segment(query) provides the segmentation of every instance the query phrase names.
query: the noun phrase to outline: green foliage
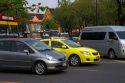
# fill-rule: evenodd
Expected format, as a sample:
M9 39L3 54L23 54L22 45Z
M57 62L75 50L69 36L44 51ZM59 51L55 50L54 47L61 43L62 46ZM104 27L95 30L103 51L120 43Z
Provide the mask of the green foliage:
M12 16L16 16L18 20L19 24L24 23L28 21L28 14L26 8L27 10L26 5L27 4L28 4L26 0L1 0L0 3L0 13L2 13L6 15Z
M98 18L100 26L101 24L104 25L114 25L115 23L116 18L117 19L116 7L114 3L113 4L112 0L101 0L99 3L99 8L101 9L98 10L99 18Z
M76 14L79 19L80 21L81 19L81 23L79 24L81 24L84 26L90 25L94 24L94 20L92 20L96 18L94 18L95 16L95 4L94 6L95 2L94 4L93 0L76 0L78 1L74 2L74 6ZM84 23L84 25L83 24Z
M93 19L95 15L95 13L93 13L94 9L93 10L93 5L91 4L93 4L92 0L78 0L73 3L67 4L66 6L66 4L61 6L55 10L55 14L54 12L56 18L61 25L63 29L63 31L65 31L69 33L70 34L72 34L72 30L74 29L81 28L86 25L88 25L94 23ZM65 2L68 3L68 2L69 1ZM62 2L63 4L65 3L63 2Z
M56 22L53 17L50 19L45 19L42 21L42 25L44 30L51 30L52 29L57 30L57 26Z
M61 25L64 31L69 32L70 32L74 29L78 28L79 29L84 28L84 26L88 26L95 25L96 23L96 19L97 17L98 25L117 25L122 24L123 26L123 22L125 25L125 2L119 2L121 1L125 1L123 0L76 0L72 3L71 4L70 0L61 0L63 1L58 4L60 4L58 8L57 7L54 14L57 20Z
M71 5L70 6L66 6L59 8L56 9L54 13L56 18L61 26L62 26L64 33L65 31L70 33L72 30L73 25L74 27L75 18L74 20L75 16L74 14L75 14Z

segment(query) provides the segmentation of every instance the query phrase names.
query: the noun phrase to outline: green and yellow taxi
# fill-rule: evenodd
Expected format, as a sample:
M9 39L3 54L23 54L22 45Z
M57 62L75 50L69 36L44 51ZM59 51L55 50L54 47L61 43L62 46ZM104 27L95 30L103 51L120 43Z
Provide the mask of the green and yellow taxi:
M100 60L100 55L98 51L94 49L86 47L83 47L76 43L72 41L67 39L57 38L53 38L49 39L45 39L39 40L47 44L51 47L53 47L51 48L59 52L64 53L69 61L69 65L76 66L80 65L82 63L90 63L99 62Z

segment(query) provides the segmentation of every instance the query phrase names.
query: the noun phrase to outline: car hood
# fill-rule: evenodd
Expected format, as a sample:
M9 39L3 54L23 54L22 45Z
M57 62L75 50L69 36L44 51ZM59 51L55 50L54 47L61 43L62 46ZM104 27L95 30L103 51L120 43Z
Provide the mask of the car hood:
M51 57L58 59L66 57L65 56L65 55L59 52L52 50L48 51L45 51L41 53L46 56L46 55L53 56Z
M121 44L125 44L125 39L122 39L120 40Z
M86 47L77 47L79 48L75 48L75 50L84 51L86 51L89 52L87 51L96 52L98 51L92 48Z

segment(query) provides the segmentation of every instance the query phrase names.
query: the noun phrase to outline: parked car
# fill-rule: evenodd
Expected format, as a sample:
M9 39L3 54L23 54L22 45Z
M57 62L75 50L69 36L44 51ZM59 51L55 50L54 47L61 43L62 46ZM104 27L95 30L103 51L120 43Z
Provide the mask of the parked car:
M0 68L4 69L8 68L6 69L18 69L16 68L21 69L29 69L35 72L35 73L40 75L45 74L49 71L52 70L58 70L60 71L66 69L68 65L67 66L67 61L65 55L56 51L52 50L49 46L38 40L26 38L21 38L15 39L12 38L8 39L0 39Z
M100 60L100 55L98 51L94 49L86 47L82 47L78 44L70 40L66 39L56 39L52 38L54 39L47 39L39 40L43 42L44 42L51 47L53 47L51 48L59 52L66 54L67 59L69 60L69 64L73 66L77 66L81 64L82 63L90 63L99 62Z
M83 45L97 49L102 54L100 55L106 56L112 59L117 58L125 58L125 27L123 26L92 26L90 27L86 27L81 31L80 38L80 44Z
M64 37L69 38L69 34L67 33L58 33L58 37Z

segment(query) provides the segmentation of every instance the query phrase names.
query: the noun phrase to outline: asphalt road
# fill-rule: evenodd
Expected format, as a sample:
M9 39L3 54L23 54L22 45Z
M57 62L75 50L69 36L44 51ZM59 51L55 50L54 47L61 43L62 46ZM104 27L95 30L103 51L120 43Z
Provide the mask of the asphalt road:
M101 59L103 60L99 63L91 64L92 65L88 64L84 64L80 66L76 67L70 67L66 70L61 72L52 72L46 75L39 76L39 75L32 74L31 72L27 71L1 71L0 74L0 83L125 83L125 60L117 60Z

